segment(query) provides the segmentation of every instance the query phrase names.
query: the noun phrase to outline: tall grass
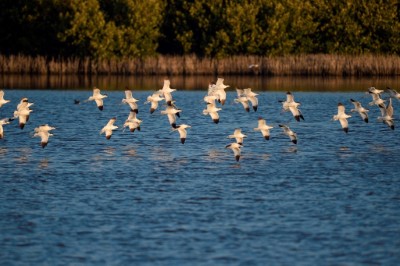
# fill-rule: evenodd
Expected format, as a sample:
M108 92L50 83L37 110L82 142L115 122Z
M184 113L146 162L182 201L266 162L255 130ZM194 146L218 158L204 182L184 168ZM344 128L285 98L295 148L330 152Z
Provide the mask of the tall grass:
M341 55L311 54L309 55L293 55L274 57L248 56L234 56L221 59L209 58L201 58L194 55L175 56L161 55L142 59L138 58L130 59L126 58L120 59L94 60L87 58L82 59L74 58L50 58L43 56L30 57L22 55L0 56L0 74L44 74L48 75L59 74L106 74L129 75L243 75L256 74L276 76L288 76L292 75L299 76L393 76L400 75L400 57L393 55L363 55L357 56ZM258 64L255 68L248 68L252 64Z

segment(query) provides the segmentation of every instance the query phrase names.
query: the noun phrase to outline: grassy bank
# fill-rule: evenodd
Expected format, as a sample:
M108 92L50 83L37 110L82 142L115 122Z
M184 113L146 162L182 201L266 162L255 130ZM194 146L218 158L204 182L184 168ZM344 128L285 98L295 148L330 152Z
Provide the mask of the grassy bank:
M107 74L130 75L251 75L256 74L276 76L393 76L400 75L400 57L392 55L364 55L358 56L317 54L315 55L294 55L278 57L236 56L221 59L205 58L200 58L193 55L179 56L160 56L141 59L117 59L94 61L87 58L83 59L71 58L66 59L48 58L42 56L32 57L20 55L8 56L0 56L0 74L43 74L48 75L59 74ZM258 67L250 68L248 67L257 63Z

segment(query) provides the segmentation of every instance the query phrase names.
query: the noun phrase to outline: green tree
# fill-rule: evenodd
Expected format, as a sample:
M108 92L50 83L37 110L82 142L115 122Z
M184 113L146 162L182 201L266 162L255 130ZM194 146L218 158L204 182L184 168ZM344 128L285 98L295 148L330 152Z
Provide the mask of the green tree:
M112 48L112 43L111 45L113 31L114 29L112 24L107 24L101 11L100 6L97 0L88 0L84 1L76 0L71 0L67 10L61 14L61 18L67 26L65 31L59 33L58 36L62 42L75 48L76 54L77 56L82 57L102 58L107 57Z
M133 0L104 1L92 0L82 1L78 0L72 0L68 10L61 15L62 19L68 23L67 30L58 34L60 40L70 45L76 49L78 55L82 57L87 56L93 58L132 57L139 57L156 54L157 42L159 34L159 26L161 22L163 6L162 2L154 0L145 1Z
M113 54L119 56L131 56L140 57L148 55L153 55L156 53L162 20L164 13L165 6L163 1L153 0L142 1L140 0L117 0L113 1L101 0L100 5L107 23L113 24L112 30L114 34L113 37L114 43L113 50Z

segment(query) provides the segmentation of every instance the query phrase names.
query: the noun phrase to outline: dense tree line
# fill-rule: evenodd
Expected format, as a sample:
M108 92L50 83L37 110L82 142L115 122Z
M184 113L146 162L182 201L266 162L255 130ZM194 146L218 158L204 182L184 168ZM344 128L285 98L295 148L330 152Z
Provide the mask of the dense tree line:
M4 55L21 54L33 56L40 55L55 57L86 57L97 59L136 57L144 57L159 54L193 54L220 58L235 55L257 55L262 56L317 53L338 54L400 54L400 4L398 0L241 0L234 1L226 0L112 0L1 0L0 5L0 53Z

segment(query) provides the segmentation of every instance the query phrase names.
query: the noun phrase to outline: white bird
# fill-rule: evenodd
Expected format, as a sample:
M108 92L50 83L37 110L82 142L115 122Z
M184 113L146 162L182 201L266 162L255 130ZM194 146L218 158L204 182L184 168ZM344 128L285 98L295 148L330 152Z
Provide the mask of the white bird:
M5 119L1 119L0 122L0 139L3 139L4 137L4 132L3 125L9 124L9 119L7 118L3 118Z
M351 116L346 114L345 111L345 107L342 103L338 103L338 114L333 116L333 120L337 121L338 119L345 133L348 133L348 123L347 118L350 118Z
M292 142L292 143L297 144L297 134L293 131L287 126L282 124L279 124L279 128L280 126L283 130L283 133L289 137Z
M181 110L174 108L176 107L170 106L168 105L165 110L161 111L161 114L167 115L170 125L174 128L176 128L176 114L180 112L181 112Z
M191 126L184 124L180 124L182 125L179 125L174 128L173 127L173 131L178 131L180 136L181 143L184 144L187 136L187 132L186 130L187 128L191 128Z
M129 126L130 132L134 132L136 128L137 129L140 131L140 126L142 122L142 120L138 119L135 111L130 111L130 113L123 126L124 128Z
M228 87L230 86L228 85L226 85L222 82L224 82L224 79L222 78L217 78L217 81L215 85L217 89L224 89Z
M386 92L389 93L390 97L395 98L399 100L400 100L400 93L395 90L388 87L386 87Z
M207 108L203 110L203 114L206 115L210 115L214 123L218 124L219 122L219 116L218 111L223 110L220 108L216 107L216 104L214 103L209 103L208 105L207 103Z
M384 107L386 105L384 104L386 100L383 100L380 96L380 94L372 93L370 93L372 97L372 102L369 103L370 106L376 105L380 108Z
M238 129L235 129L233 134L228 136L228 138L235 138L236 142L241 145L243 145L243 141L245 137L247 137L246 135L242 133L240 128L236 128Z
M233 100L235 101L233 102L240 103L241 103L247 113L248 111L249 113L250 109L248 101L249 101L248 97L244 95L244 91L240 89L236 89L237 93L237 98Z
M215 103L216 101L217 99L218 101L218 96L214 95L207 95L202 99L207 103Z
M42 148L45 148L47 146L49 139L50 136L52 136L54 135L50 133L45 131L41 131L36 133L32 136L35 137L40 137L41 139L41 144Z
M105 133L106 139L110 139L112 134L112 131L118 128L119 127L114 125L116 118L114 117L112 118L111 118L107 124L101 129L100 134Z
M294 101L294 97L291 92L287 92L286 95L286 99L285 101L281 100L278 101L282 103L282 107L284 111L288 111L290 106L292 105L297 107L298 106L301 104Z
M0 90L0 107L1 107L5 104L9 102L11 101L9 100L5 100L4 98L4 94L5 94L3 90Z
M231 149L234 153L234 154L236 161L239 161L241 154L241 149L243 146L241 144L237 143L233 143L226 145L225 149L226 148L227 148Z
M213 86L212 87L213 94L214 94L218 96L218 101L223 105L225 104L226 100L226 95L225 88L229 87L229 85L226 85L223 83L224 79L222 78L218 78L216 84Z
M122 103L128 104L130 107L131 111L138 113L138 106L136 102L140 101L136 99L132 96L132 91L128 90L125 90L125 97L126 98L122 99Z
M379 94L383 92L384 92L384 90L380 90L375 88L376 87L371 87L369 88L368 89L368 93L373 94Z
M270 136L270 129L274 128L273 127L266 124L266 120L259 117L258 120L258 127L253 129L256 131L260 131L265 139L268 140L269 140Z
M28 98L25 97L21 99L19 104L17 106L17 111L19 111L19 110L28 108L34 104L35 103L30 103L28 99Z
M379 119L378 120L383 122L389 126L393 131L394 129L394 121L393 117L394 109L393 111L392 101L390 97L389 100L389 101L387 105L388 106L380 107L381 112L381 116L377 118Z
M102 111L103 109L103 99L109 96L105 95L107 94L102 95L99 89L95 87L93 90L93 95L89 97L87 101L95 101L98 108L98 109Z
M150 103L151 103L150 111L151 115L158 107L158 103L164 99L160 94L159 92L156 92L151 95L147 97L147 102L146 100L145 104Z
M19 126L22 130L23 129L25 125L29 120L30 112L31 114L32 110L28 108L33 105L33 103L29 103L28 100L28 98L22 98L20 102L17 106L17 110L15 111L14 111L12 120L18 118L19 120Z
M257 99L258 94L253 92L251 88L247 88L243 90L245 95L247 98L251 103L254 111L257 111L258 105L258 97Z
M170 88L170 80L164 80L164 84L162 90L161 88L160 92L163 96L167 104L167 105L172 106L172 101L173 101L171 92L173 92L177 90L175 89Z
M37 133L41 131L50 131L55 129L57 128L47 125L49 124L45 124L43 125L42 125L34 129L35 132Z
M355 108L356 109L351 109L351 112L358 112L362 118L367 124L368 122L368 114L369 110L363 107L362 107L361 103L355 100L351 99L349 100L354 104Z
M34 133L33 137L40 137L41 139L41 147L44 148L47 146L49 139L50 136L52 136L54 135L48 132L57 128L53 127L52 127L47 124L44 125L42 125L34 129L35 135Z
M300 103L294 101L294 97L291 92L288 92L286 93L287 97L286 101L279 101L282 103L284 112L285 111L291 111L291 112L294 117L296 121L300 121L300 118L304 120L304 118L301 112L298 108L299 105L300 107Z

